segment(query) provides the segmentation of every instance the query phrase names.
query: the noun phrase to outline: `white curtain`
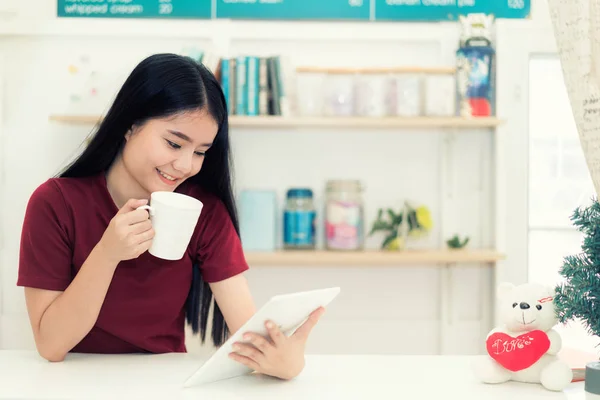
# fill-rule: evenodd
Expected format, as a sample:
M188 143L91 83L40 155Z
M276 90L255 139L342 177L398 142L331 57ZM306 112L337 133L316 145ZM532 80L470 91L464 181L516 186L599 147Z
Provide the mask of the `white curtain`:
M563 71L564 78L580 140L588 168L594 184L596 194L600 193L600 72L600 0L548 0L549 8L554 29L555 36Z

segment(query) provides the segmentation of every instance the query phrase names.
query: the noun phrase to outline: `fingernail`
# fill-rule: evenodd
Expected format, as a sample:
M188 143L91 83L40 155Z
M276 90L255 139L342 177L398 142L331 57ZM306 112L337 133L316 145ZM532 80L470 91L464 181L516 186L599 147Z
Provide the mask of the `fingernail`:
M243 338L247 340L251 339L251 335L249 334L244 334Z
M270 322L270 321L266 323L267 328L271 329L274 326L272 322Z
M232 346L234 350L239 350L240 348L241 347L237 344L233 344L233 346Z

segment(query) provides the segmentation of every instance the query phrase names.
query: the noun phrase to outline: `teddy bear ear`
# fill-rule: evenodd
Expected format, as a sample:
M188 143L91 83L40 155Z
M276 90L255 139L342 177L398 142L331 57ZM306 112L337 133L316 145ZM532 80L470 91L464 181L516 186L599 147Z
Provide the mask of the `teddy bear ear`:
M501 298L512 291L515 287L516 286L512 283L508 282L503 282L498 285L496 293L499 298Z
M546 285L546 290L549 297L555 297L557 293L556 288L555 286Z

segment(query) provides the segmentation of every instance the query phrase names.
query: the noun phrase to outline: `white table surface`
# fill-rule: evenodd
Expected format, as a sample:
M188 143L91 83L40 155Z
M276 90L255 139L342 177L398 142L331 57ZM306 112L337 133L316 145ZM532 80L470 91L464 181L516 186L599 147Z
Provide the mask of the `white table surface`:
M62 363L50 363L40 357L36 352L0 350L0 399L23 399L201 399L307 399L311 400L322 399L446 399L450 398L498 400L569 399L600 399L585 392L583 382L572 383L562 392L551 392L536 384L525 384L513 382L497 385L486 385L475 380L471 371L473 357L463 356L312 355L308 355L306 367L300 376L291 381L283 381L255 374L231 379L193 388L182 388L183 383L204 360L190 354L140 355L100 355L70 354Z

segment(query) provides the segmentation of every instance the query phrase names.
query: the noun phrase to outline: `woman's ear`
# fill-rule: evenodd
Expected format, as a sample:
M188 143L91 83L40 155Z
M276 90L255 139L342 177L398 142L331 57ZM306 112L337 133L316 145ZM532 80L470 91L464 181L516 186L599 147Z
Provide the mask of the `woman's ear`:
M132 134L132 129L134 128L132 128L128 130L125 135L125 139L127 142L130 138Z

